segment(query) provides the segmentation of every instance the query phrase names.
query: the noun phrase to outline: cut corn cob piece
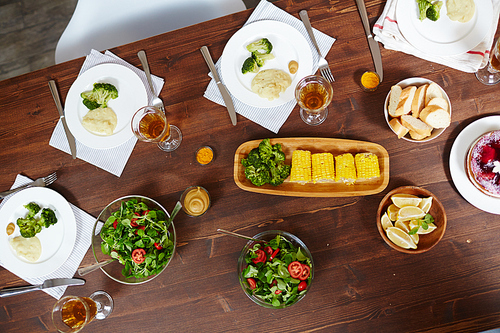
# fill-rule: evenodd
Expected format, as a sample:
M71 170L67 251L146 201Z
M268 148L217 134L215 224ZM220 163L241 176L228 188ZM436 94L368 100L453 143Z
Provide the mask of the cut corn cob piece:
M295 150L292 155L292 165L290 177L290 181L294 182L298 182L304 184L311 181L311 155L310 151L300 150Z
M380 171L379 167L378 158L375 154L371 153L358 153L355 157L355 162L357 174L358 179L368 179L376 177L380 177Z
M349 185L354 183L356 179L356 172L354 158L351 153L346 153L341 155L335 156L335 176L336 181L341 181Z
M333 155L330 153L319 153L311 155L312 163L312 178L315 183L319 182L323 182L334 181L334 166Z

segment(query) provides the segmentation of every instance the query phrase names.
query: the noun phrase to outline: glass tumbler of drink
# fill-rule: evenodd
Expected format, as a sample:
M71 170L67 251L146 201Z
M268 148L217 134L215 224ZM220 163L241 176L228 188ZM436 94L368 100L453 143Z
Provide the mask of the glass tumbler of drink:
M71 333L78 332L82 329L95 318L99 320L105 319L112 312L113 306L113 300L109 294L103 291L96 291L88 297L66 296L61 298L54 306L52 312L52 321L57 330L62 333Z
M486 85L493 85L499 83L500 81L500 38L498 38L495 43L491 53L488 65L483 68L478 70L475 74L478 80L482 83Z
M331 85L327 80L320 76L310 75L300 80L295 89L295 97L300 107L300 116L305 123L309 125L318 125L322 123L326 120L328 113L328 106L331 102L333 95L333 89Z
M164 112L153 106L146 106L137 111L132 118L131 125L133 133L140 141L149 142L155 142L161 150L168 152L173 151L178 148L182 140L182 134L179 128L169 123Z

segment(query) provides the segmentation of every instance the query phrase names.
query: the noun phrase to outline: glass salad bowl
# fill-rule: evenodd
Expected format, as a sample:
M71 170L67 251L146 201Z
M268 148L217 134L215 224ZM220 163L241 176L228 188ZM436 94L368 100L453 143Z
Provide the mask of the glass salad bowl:
M92 238L92 252L97 263L115 259L108 264L100 268L107 276L117 282L125 284L140 284L152 280L165 270L174 256L176 244L176 234L173 222L166 229L164 224L158 221L167 221L170 216L166 209L153 199L138 195L130 195L115 200L106 206L98 216L93 229Z
M238 273L240 285L245 293L254 303L267 308L286 308L303 299L310 288L314 277L314 265L311 253L305 244L296 236L284 231L271 230L262 232L252 237L266 242L249 241L242 250L238 262ZM280 241L276 242L278 234Z

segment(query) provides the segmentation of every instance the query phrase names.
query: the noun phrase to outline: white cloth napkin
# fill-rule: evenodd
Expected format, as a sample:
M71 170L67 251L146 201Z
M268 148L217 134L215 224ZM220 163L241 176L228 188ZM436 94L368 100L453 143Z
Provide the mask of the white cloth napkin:
M426 60L444 65L462 71L472 73L488 64L490 51L498 22L500 4L500 0L492 0L493 8L493 22L490 30L483 40L479 44L469 51L462 54L451 56L441 56L424 53L413 46L404 38L399 29L396 16L396 10L397 0L387 0L385 8L373 27L373 31L376 40L384 44L385 49L400 51Z
M22 275L17 275L30 284L35 285L42 284L45 280L55 278L72 278L75 274L79 266L91 244L91 237L93 228L96 218L70 203L69 203L74 213L76 221L76 241L73 250L65 263L52 273L36 278L23 277ZM67 286L63 286L42 290L57 299L60 299L66 290ZM13 189L32 182L31 179L22 175L17 175L16 179L11 189ZM15 193L4 198L0 205L0 209L7 201ZM0 261L0 264L3 268L3 264Z
M87 162L113 174L114 175L120 177L137 141L134 136L126 142L118 147L107 149L96 149L88 147L76 140L77 157ZM103 54L95 50L91 50L91 53L86 57L79 74L80 75L93 66L104 63L113 63L122 65L132 70L139 75L145 86L148 96L148 101L151 104L154 97L150 90L145 73L137 68L124 61L109 51L107 51ZM70 154L70 147L61 121L59 120L50 139L49 144L54 147ZM164 84L164 80L156 76L152 75L152 79L155 91L160 92Z
M236 112L241 115L271 131L277 133L292 111L296 104L295 99L281 106L269 108L259 108L247 105L232 96ZM261 0L245 24L246 25L253 22L263 20L273 20L282 22L287 24L298 30L308 42L310 46L313 58L313 70L312 74L316 72L318 67L319 56L301 20L298 19L265 0ZM313 28L318 45L323 56L327 54L335 41L335 39ZM212 79L204 93L204 97L220 105L225 105L222 97L214 79ZM224 82L220 70L220 58L215 65L222 82ZM292 90L292 87L287 88Z

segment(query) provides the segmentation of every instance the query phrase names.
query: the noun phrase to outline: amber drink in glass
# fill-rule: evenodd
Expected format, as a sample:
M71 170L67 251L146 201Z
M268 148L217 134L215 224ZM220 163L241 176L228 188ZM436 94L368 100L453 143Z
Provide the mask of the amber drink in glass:
M171 152L178 148L182 140L182 134L179 128L169 123L164 112L153 106L147 106L138 110L134 115L131 122L132 130L134 134L140 141L157 143L158 147L164 151Z
M489 62L487 66L479 70L475 73L478 80L482 83L486 85L493 85L499 83L500 81L500 38L498 38L495 43L491 53Z
M295 92L295 97L300 107L300 116L305 123L309 125L318 125L322 123L326 120L328 113L328 106L331 102L333 95L333 89L330 83L321 76L312 75L304 78L298 83Z

